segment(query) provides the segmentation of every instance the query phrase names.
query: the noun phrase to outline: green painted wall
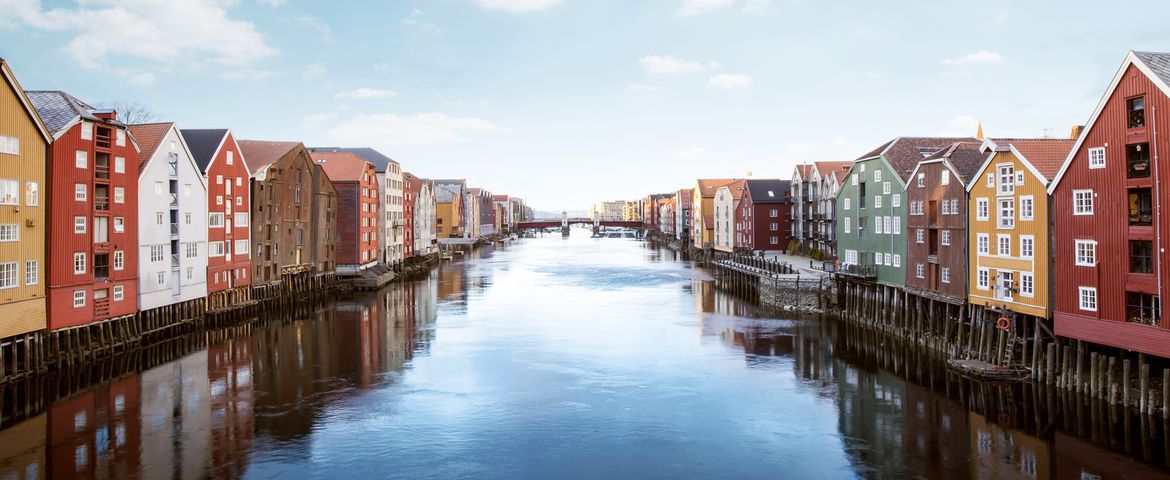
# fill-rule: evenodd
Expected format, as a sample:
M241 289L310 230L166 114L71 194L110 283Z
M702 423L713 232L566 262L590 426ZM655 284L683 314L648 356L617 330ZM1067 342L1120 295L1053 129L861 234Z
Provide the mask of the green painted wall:
M900 287L904 284L906 271L906 209L904 189L905 185L882 157L855 162L845 179L836 200L838 248L838 256L844 264L849 258L848 250L857 251L857 264L875 266L877 270L877 281L883 284ZM889 223L892 233L887 233L886 218L890 218ZM880 233L877 225L880 217L883 225ZM849 230L847 233L845 218L849 218ZM866 199L861 200L863 187ZM879 172L879 179L875 179L875 172ZM882 261L877 260L880 252Z

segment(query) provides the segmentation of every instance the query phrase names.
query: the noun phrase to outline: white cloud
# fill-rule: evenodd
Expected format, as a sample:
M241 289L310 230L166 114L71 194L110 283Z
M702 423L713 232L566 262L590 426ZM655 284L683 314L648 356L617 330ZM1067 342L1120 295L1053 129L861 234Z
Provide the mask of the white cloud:
M237 80L259 80L271 78L281 75L282 72L273 70L244 68L242 69L231 70L223 72L219 75L221 78Z
M356 89L337 93L334 97L336 99L349 100L384 99L396 95L396 92L390 90L362 87Z
M662 90L662 88L657 86L652 85L638 84L632 84L627 87L628 92L649 94L660 93Z
M513 12L529 12L543 10L559 4L562 0L475 0L476 4L485 9L501 10Z
M720 74L710 78L708 82L710 86L718 88L746 88L751 86L753 82L753 78L751 76L739 74Z
M402 19L401 22L406 25L411 25L425 31L438 31L437 25L431 22L424 22L419 19L427 13L417 8L414 8L407 18Z
M751 13L767 9L773 2L772 0L749 0L741 10L744 13Z
M976 135L980 122L973 116L964 114L953 117L946 125L945 129L936 134L937 136L950 137L972 137Z
M707 153L707 149L700 147L692 147L678 152L678 156L684 159L694 159L699 158L703 156Z
M682 74L702 71L706 68L700 63L681 60L672 56L666 55L650 55L640 59L639 62L648 73L653 74Z
M308 66L304 72L304 76L308 78L312 78L320 76L326 73L327 69L322 63L315 63Z
M377 71L385 71L389 70L390 66L390 65L383 63L375 63L372 68Z
M337 113L319 113L317 114L309 114L302 117L302 123L308 126L314 126L334 120L339 117Z
M261 4L267 5L271 7L277 7L283 5L285 2L285 0L256 0Z
M156 77L153 73L147 72L140 72L142 73L133 74L127 77L127 80L131 83L135 85L143 86L147 86L151 85L156 81Z
M683 4L676 10L676 14L680 16L692 16L710 13L730 6L734 4L734 0L684 0Z
M442 113L426 113L409 116L385 114L358 115L330 130L327 135L330 139L342 142L357 144L376 144L388 146L412 146L465 141L463 134L475 133L510 134L510 129L500 127L489 121L472 117L452 117Z
M10 25L22 24L37 29L67 32L75 36L61 48L80 66L90 69L115 69L124 62L138 69L151 68L157 70L179 62L194 64L207 62L234 67L246 67L258 60L278 54L278 50L268 45L253 23L230 18L223 4L212 0L89 0L80 2L77 8L56 7L44 10L39 0L0 0L0 11L4 11Z
M941 63L945 65L960 65L967 64L990 63L999 63L1004 59L999 53L980 50L980 51L956 58L942 60Z

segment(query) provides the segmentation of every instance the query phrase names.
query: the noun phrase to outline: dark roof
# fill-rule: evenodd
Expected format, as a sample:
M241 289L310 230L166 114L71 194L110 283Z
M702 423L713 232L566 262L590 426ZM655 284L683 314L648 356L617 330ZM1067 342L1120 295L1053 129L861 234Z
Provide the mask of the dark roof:
M909 176L917 166L919 162L937 152L957 142L980 142L974 137L955 137L947 138L925 137L898 137L857 159L858 161L880 155L888 162L894 171L901 177L904 182L909 180Z
M151 159L165 137L173 126L173 122L165 122L161 123L141 124L127 126L132 136L139 149L139 171L141 171L146 163Z
M1162 80L1165 84L1170 84L1170 53L1150 52L1145 52L1135 51L1134 54Z
M955 169L960 181L965 184L971 181L973 176L978 172L988 155L980 151L980 143L974 142L956 142L950 146L928 157L923 161L930 160L945 159L951 163Z
M254 175L264 168L285 156L286 154L303 145L299 142L266 141L250 140L238 140L237 143L249 169Z
M25 91L27 96L51 134L56 135L78 117L95 122L105 122L93 114L96 108L63 91ZM117 121L112 123L120 125Z
M193 158L201 171L206 171L218 148L228 133L228 129L181 129L180 131L192 154Z
M373 164L377 173L385 173L388 164L392 162L397 164L398 162L376 150L369 147L359 147L355 148L345 147L313 147L308 150L315 153L331 153L346 152L354 154L368 162Z
M753 203L784 203L788 201L786 194L789 190L792 183L788 180L770 179L750 179L746 181L748 193Z

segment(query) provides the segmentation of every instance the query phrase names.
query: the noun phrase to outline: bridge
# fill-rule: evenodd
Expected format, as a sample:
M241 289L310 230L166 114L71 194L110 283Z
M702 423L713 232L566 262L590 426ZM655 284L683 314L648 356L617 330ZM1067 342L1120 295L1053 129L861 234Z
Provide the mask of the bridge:
M641 222L636 221L601 220L596 222L590 218L579 218L545 219L537 219L530 221L516 223L515 228L522 229L535 229L556 228L575 224L592 226L640 229L647 227Z

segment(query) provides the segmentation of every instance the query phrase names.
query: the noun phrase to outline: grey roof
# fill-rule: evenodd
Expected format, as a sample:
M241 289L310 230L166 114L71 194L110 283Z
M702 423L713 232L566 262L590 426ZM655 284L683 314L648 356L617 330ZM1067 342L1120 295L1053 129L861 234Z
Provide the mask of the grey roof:
M931 155L922 161L927 161L941 159L947 159L954 167L963 184L969 183L981 167L987 156L979 150L981 144L978 142L956 142L950 146Z
M434 191L436 203L445 203L452 202L454 198L458 195L458 193L449 189L448 187L440 185L435 185Z
M376 173L385 173L389 163L400 163L372 148L368 147L359 147L355 148L345 147L313 147L309 148L310 152L329 153L335 153L344 152L351 153L374 165Z
M1135 51L1134 54L1144 63L1165 83L1170 84L1170 53L1150 52L1145 52Z
M791 199L785 195L789 191L791 182L789 180L769 179L746 179L748 193L753 203L786 203Z
M95 122L105 122L92 113L99 110L63 91L25 91L27 96L51 134L55 136L78 117ZM122 125L117 122L111 122L118 125Z
M201 170L205 172L228 131L227 129L182 129L181 133L189 148L195 161Z
M919 162L935 153L948 147L957 142L980 142L974 137L951 137L947 138L927 137L898 137L882 145L870 152L860 157L855 161L859 161L878 156L883 157L904 182L909 181L909 176L916 167Z

